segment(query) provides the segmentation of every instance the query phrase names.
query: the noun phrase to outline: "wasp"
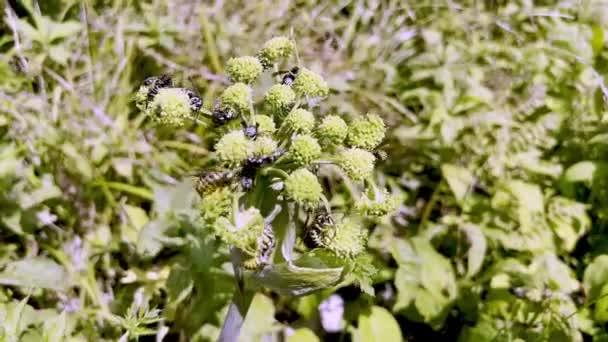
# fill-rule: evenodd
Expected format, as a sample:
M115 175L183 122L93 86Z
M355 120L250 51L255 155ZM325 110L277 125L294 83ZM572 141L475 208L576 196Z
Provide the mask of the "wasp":
M373 153L374 157L380 161L386 161L388 157L388 153L387 152L383 150L377 149L378 150L374 150Z
M322 211L316 215L311 223L306 225L306 233L304 237L304 242L307 247L312 248L323 247L324 245L323 239L322 237L323 233L329 229L335 229L335 221L331 215L327 211Z
M236 119L237 115L235 112L228 108L223 108L217 107L212 110L212 119L213 123L217 126L220 126L225 124L232 120Z
M202 108L203 102L202 98L195 92L189 89L184 90L188 97L191 110L197 112Z
M262 266L268 264L271 256L276 246L276 239L273 230L272 225L267 222L264 226L262 233L257 240L257 247L256 256L244 262L243 265L246 269L253 270L258 269Z
M292 85L299 72L299 68L300 67L296 66L291 69L284 75L282 79L281 84L285 85L290 86Z
M216 189L220 187L225 186L231 183L236 177L238 173L231 171L205 171L198 174L196 183L195 188L199 194L207 193Z
M143 83L144 86L148 87L147 98L147 103L151 102L158 93L158 90L162 88L168 88L173 86L173 83L171 77L165 74L159 76L152 76L145 79Z
M241 177L241 185L245 191L249 191L253 187L256 174L258 169L273 163L279 159L287 150L284 148L279 148L268 155L258 156L254 156L248 157L244 163L240 172Z

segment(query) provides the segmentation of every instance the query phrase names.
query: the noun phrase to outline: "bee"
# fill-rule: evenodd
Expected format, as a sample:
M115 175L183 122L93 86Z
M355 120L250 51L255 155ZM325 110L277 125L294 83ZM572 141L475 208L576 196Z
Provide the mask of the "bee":
M284 75L282 79L281 84L285 85L290 86L292 85L299 72L299 68L300 67L296 66L291 69Z
M237 174L231 171L205 171L198 174L196 183L195 188L200 195L207 193L216 189L223 186L230 184L235 178Z
M378 149L373 151L373 154L376 159L380 161L386 161L388 157L388 153L386 151Z
M188 97L191 110L197 112L202 108L203 102L202 98L195 92L189 89L184 90Z
M171 77L165 74L159 76L152 76L145 79L143 83L144 86L148 87L147 98L147 103L151 102L158 93L158 90L162 88L168 88L173 86L173 83Z
M237 114L232 111L232 110L228 108L223 108L217 107L212 110L212 119L213 123L217 126L219 126L223 125L232 120L236 119L237 115Z
M322 211L316 215L311 223L306 225L306 233L304 237L304 242L307 247L312 248L323 247L324 243L322 240L322 233L326 230L335 228L335 222L332 216L327 211Z
M257 252L256 256L244 262L243 265L246 269L253 270L259 269L260 267L269 263L271 255L274 250L276 246L276 239L271 224L267 223L264 226L262 233L257 240Z

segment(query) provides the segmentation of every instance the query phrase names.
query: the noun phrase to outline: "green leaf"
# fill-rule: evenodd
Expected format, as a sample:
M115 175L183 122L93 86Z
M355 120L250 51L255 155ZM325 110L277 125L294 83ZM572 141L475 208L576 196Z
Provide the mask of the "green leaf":
M595 304L594 316L597 321L602 322L608 322L608 283L605 283L602 287L599 294L597 301Z
M373 306L370 310L359 315L358 322L358 333L359 341L372 342L376 341L378 342L403 341L403 339L399 325L391 313L384 308L377 306Z
M454 165L450 164L445 164L441 166L442 173L446 180L458 203L462 206L465 199L473 184L475 180L474 176L468 169Z
M320 342L319 338L315 335L313 331L307 328L299 328L294 331L293 335L289 336L287 340L287 342Z
M270 331L276 322L275 317L274 319L275 311L274 304L272 300L262 294L258 293L254 297L248 311L238 339L239 342L252 342L261 340L262 335Z
M59 45L56 45L52 46L48 49L49 57L54 61L59 64L64 66L66 65L71 54L71 53L66 47Z
M53 342L64 341L66 336L67 322L67 317L65 311L59 315L55 317L45 321L43 327L43 342Z
M591 43L593 53L595 56L599 55L601 53L604 46L604 33L603 29L601 25L593 25L591 26L592 30L592 34Z
M608 255L600 255L593 260L587 267L584 272L583 279L583 283L588 293L588 299L592 301L599 297L600 294L604 285L608 283Z
M137 253L146 257L155 257L162 249L165 242L171 240L164 234L171 229L173 225L171 221L163 219L157 219L149 222L140 230L137 242Z
M563 179L567 182L584 182L588 185L592 184L595 174L599 171L608 169L608 165L607 163L591 161L582 161L571 166L566 170Z
M55 185L52 176L49 174L42 175L41 186L35 190L29 193L23 193L19 199L20 205L22 209L28 209L44 202L50 199L60 197L62 193L60 188Z
M71 171L79 173L84 179L89 180L93 177L93 170L88 160L75 146L71 144L66 142L61 147L61 151L65 156L68 169Z
M47 19L49 31L46 33L50 43L51 42L56 39L64 38L72 36L78 34L82 30L83 26L80 22L72 21L68 21L61 23L51 21L47 16L43 18Z
M69 276L64 268L52 260L44 257L34 257L20 260L9 263L0 274L0 284L28 287L33 287L60 290L66 290L70 285Z
M482 266L486 251L487 247L486 239L482 231L479 226L471 224L467 224L461 228L465 233L468 239L470 246L467 252L467 277L471 277L478 273Z

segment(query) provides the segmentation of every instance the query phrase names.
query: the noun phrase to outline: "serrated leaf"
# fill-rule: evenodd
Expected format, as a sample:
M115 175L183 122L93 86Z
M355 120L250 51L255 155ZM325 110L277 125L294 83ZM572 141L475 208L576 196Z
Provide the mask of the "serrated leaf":
M69 277L66 271L63 267L52 260L44 257L34 257L20 260L9 263L0 274L0 284L27 287L33 287L58 290L66 290L70 285Z
M378 341L376 342L403 341L403 339L399 325L391 313L384 308L377 306L373 306L370 310L359 315L358 322L358 333L359 341L371 342Z

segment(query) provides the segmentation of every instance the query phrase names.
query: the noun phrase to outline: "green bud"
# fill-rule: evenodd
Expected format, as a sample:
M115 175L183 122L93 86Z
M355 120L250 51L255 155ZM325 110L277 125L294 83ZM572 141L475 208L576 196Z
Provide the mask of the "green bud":
M398 208L402 200L401 196L389 194L387 190L382 191L371 192L361 197L361 198L356 204L356 208L360 214L366 216L381 217L393 212Z
M232 207L232 190L228 187L224 187L216 189L212 192L208 193L203 196L199 206L201 214L201 217L206 224L212 224L220 217L228 215Z
M134 97L135 103L137 108L142 111L146 108L146 103L148 99L148 95L149 87L144 85L141 85L136 93Z
M279 61L279 59L289 57L295 49L295 45L293 41L286 37L275 37L265 42L261 50L259 51L258 56L264 67L264 68L268 68Z
M373 154L365 150L354 148L346 149L337 157L337 164L344 170L348 177L355 181L361 181L372 176L374 166L375 158Z
M263 136L257 138L253 143L254 147L253 148L253 155L259 156L268 155L275 151L278 147L277 142L270 137Z
M270 117L266 115L256 115L255 117L255 121L258 126L258 134L273 134L276 130L276 126L274 120Z
M307 207L317 207L321 200L323 195L322 188L316 176L306 169L302 168L292 172L284 182L284 189L288 197L298 203Z
M329 94L329 88L327 84L321 76L303 67L298 74L292 85L292 87L296 94L301 97L322 98L326 98Z
M285 118L282 125L286 130L290 132L305 133L310 133L314 127L315 123L315 118L313 114L309 111L300 108L296 108L291 111Z
M332 227L328 227L320 232L319 241L321 246L333 252L338 256L348 258L352 258L358 255L365 249L366 237L366 233L358 220L346 218Z
M229 167L237 167L246 159L250 156L253 149L253 141L247 138L242 130L236 130L225 135L215 144L215 151L217 159L225 165Z
M330 115L325 117L324 117L321 123L317 128L317 134L320 139L328 142L335 145L339 145L343 143L347 135L348 131L348 127L346 123L343 119L338 116L334 115Z
M275 84L268 89L264 97L264 101L268 107L272 112L281 114L290 109L293 104L295 100L296 96L293 90L289 86L280 84Z
M232 58L228 60L227 65L227 70L230 76L234 82L240 82L248 84L253 82L261 73L263 70L262 64L260 62L257 58L250 56L244 56L242 57Z
M216 234L227 243L236 247L253 256L257 254L257 240L264 228L264 219L257 208L248 208L250 209L237 211L234 215L234 221L231 221L224 217L219 218L215 226Z
M293 139L292 143L287 153L288 159L295 162L299 165L307 165L311 163L320 157L322 151L320 146L316 139L308 135L302 135Z
M241 83L237 83L226 88L220 97L221 103L225 106L230 108L238 112L245 112L249 111L252 98L252 89L248 85Z
M181 88L160 88L153 101L149 105L147 112L155 122L164 125L176 127L184 125L187 119L191 117L191 110L188 96Z
M347 136L347 144L352 147L362 148L368 150L372 150L378 146L381 143L385 136L386 127L383 121L378 115L372 114L367 114L365 118L358 118L352 123Z

